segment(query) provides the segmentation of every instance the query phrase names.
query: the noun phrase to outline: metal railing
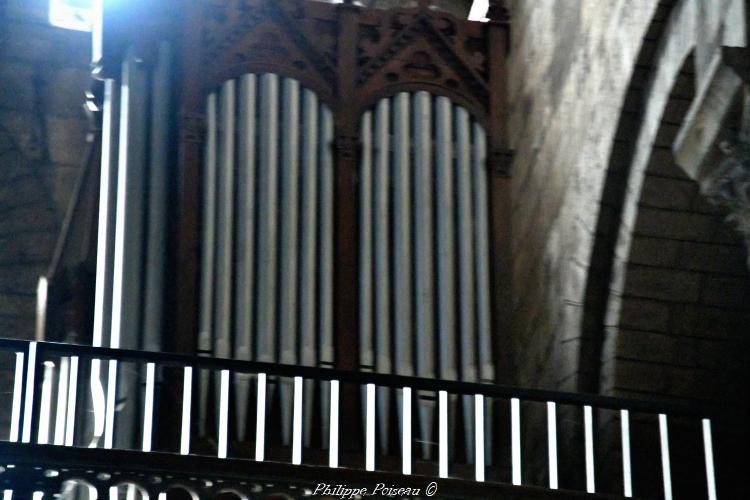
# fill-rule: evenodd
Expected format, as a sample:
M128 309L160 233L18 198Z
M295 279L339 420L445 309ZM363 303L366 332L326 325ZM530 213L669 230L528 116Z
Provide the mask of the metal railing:
M622 496L633 497L631 430L632 414L657 417L664 498L673 498L668 429L670 418L681 417L701 423L707 499L716 500L711 420L708 410L692 406L571 393L524 389L495 385L185 355L54 343L0 339L0 355L16 360L13 369L8 441L17 444L118 448L151 453L155 434L175 434L172 450L163 438L157 454L214 455L214 460L248 458L267 463L285 462L297 465L390 474L396 477L419 475L478 483L509 482L516 486L525 485L523 467L531 460L544 461L549 490L562 488L558 466L558 445L572 436L557 437L570 427L571 418L582 424L582 447L586 492L596 493L595 434L597 416L609 411L615 418L619 435ZM230 386L234 377L252 377L255 400L254 425L247 433L255 445L243 451L233 448L230 442ZM400 426L398 467L392 467L377 449L377 399L384 389L396 394ZM194 400L198 370L207 370L213 374L217 408L211 445L192 446L204 441L194 419L196 405L209 403ZM271 449L270 435L278 423L272 416L273 387L287 382L294 388L290 443ZM411 432L421 404L437 404L436 460L420 460ZM305 416L303 385L309 381L326 387L315 405L328 416L327 435L318 435L325 458L312 452L304 432L316 433L317 420ZM527 448L522 445L521 410L535 404L545 423L537 422L540 428L523 429L524 435L546 436L546 457L523 457ZM509 426L509 481L498 470L497 444L507 438L498 431L498 420ZM457 428L455 398L471 401L470 411L463 410L465 422L471 415L473 437ZM342 419L345 397L359 399L356 418ZM463 432L473 454L458 457L455 434ZM130 413L123 411L129 396L132 403ZM0 475L0 488L12 489ZM107 380L99 388L88 380ZM350 433L361 430L361 440ZM129 393L120 386L130 384Z

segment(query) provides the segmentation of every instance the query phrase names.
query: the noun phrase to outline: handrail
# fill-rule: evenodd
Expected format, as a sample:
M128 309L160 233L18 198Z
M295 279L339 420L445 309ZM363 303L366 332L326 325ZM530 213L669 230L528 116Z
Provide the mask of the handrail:
M137 378L145 376L142 406L136 411L142 415L142 451L151 453L155 433L154 420L157 368L181 367L183 382L171 379L179 373L161 372L160 378L178 391L170 391L166 401L171 406L173 397L181 412L170 412L169 427L179 431L179 453L194 456L190 440L195 437L198 453L209 452L221 460L229 458L230 419L246 423L246 412L230 417L232 403L231 378L241 374L257 374L256 398L255 461L264 462L267 436L286 430L285 453L291 451L291 464L301 465L304 449L314 451L309 444L303 445L303 426L312 425L328 436L327 449L330 469L339 469L340 437L350 437L353 415L340 412L340 389L348 399L357 396L351 385L359 385L363 391L364 447L358 448L354 458L348 445L341 447L345 464L363 459L367 473L376 471L376 462L388 458L388 450L378 455L376 437L385 430L375 422L390 412L377 403L385 395L380 389L393 388L399 400L402 474L409 477L420 455L438 467L438 478L448 478L453 467L460 477L473 465L476 483L484 483L487 471L492 472L492 428L500 421L493 417L501 407L495 404L504 400L510 403L510 446L512 485L523 486L523 460L521 402L546 403L549 489L558 489L558 468L557 405L577 406L582 420L562 412L567 423L558 427L569 432L572 420L583 424L587 493L596 493L594 411L603 409L619 411L624 496L632 496L630 412L658 416L658 433L664 491L671 492L669 419L676 416L696 418L702 430L707 486L710 500L716 489L710 411L698 405L653 402L621 398L407 376L179 354L0 338L0 351L13 352L16 357L10 439L14 442L48 444L53 428L55 445L74 446L76 433L76 413L83 410L78 402L79 365L91 363L95 438L104 436L105 448L112 448L116 425L132 426L140 417L133 413L142 396L132 395L121 399L120 388L133 392ZM436 464L428 452L414 454L412 427L425 408L438 406L438 460ZM214 372L217 401L198 400L198 414L217 404L216 434L206 428L202 417L193 425L193 392L208 380L192 382L195 369ZM466 430L467 462L451 461L450 449L464 445L452 442L450 416L460 414L474 422L472 430ZM321 412L330 411L329 425L304 415L313 405L310 381L321 387ZM124 386L118 386L118 365L140 364L136 370L128 368L123 373ZM101 386L101 363L108 359L106 391ZM118 406L133 397L128 412L116 417ZM286 410L266 409L276 401L286 404ZM270 447L269 458L274 461L280 451ZM135 436L125 433L117 439L134 440ZM293 379L293 387L274 377ZM53 403L52 388L57 387L57 403ZM55 382L57 358L61 374ZM497 484L497 468L489 482ZM420 391L435 394L437 398L425 397ZM174 451L174 443L167 443L167 448ZM277 420L273 421L266 425L269 415ZM640 416L633 423L640 427Z
M600 409L619 410L656 414L663 413L678 416L709 418L715 413L706 406L695 403L662 402L579 393L523 388L504 385L437 379L359 371L351 371L328 368L188 355L175 353L119 349L53 342L37 342L37 352L40 360L45 352L63 355L73 355L90 359L151 362L166 366L205 368L243 373L264 373L269 376L293 377L298 376L308 379L325 380L337 380L341 383L372 384L383 387L398 388L408 387L414 390L443 391L454 394L480 395L504 399L517 398L527 401L540 402L553 402L565 405L592 406ZM0 349L26 350L30 341L0 338Z

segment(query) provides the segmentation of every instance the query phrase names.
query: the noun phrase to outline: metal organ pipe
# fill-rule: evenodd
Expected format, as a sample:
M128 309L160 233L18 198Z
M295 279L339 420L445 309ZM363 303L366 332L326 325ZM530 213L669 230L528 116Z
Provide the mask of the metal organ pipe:
M413 95L414 153L414 163L415 197L414 224L416 237L415 276L417 356L417 376L431 378L435 376L435 357L433 337L435 332L434 303L433 246L434 242L433 223L432 140L432 100L429 93L422 91ZM423 456L429 459L435 408L434 400L422 400L419 406L419 413Z
M166 235L167 187L167 156L170 133L171 73L171 45L162 41L158 46L154 66L145 65L135 47L128 48L122 66L121 81L106 80L104 90L99 220L98 225L96 287L94 302L93 346L156 350L162 349L161 341ZM105 446L134 445L132 431L140 394L137 371L120 371L116 361L110 361L106 392L102 385L101 360L93 360L91 370L91 387L94 420L84 420L82 432L94 432L89 444L96 447L100 436L105 435ZM65 442L72 438L72 418L67 416ZM116 406L121 430L114 434L114 414Z
M146 275L143 332L143 347L147 350L162 350L161 335L163 300L163 292L166 240L167 185L168 181L167 168L167 152L169 141L170 91L171 67L171 49L168 41L159 44L157 63L153 72L151 88L150 158L148 184L148 224L146 246Z
M477 377L476 360L476 349L474 275L474 245L472 239L473 234L471 153L470 142L469 115L465 109L458 107L455 111L456 161L456 174L458 197L458 210L459 284L460 327L461 379L475 383ZM471 396L463 396L465 440L468 460L472 462L474 457L473 420L470 416L473 409L473 402Z
M214 281L214 263L216 203L216 155L217 133L217 94L210 94L207 100L206 113L206 144L204 161L202 210L203 215L202 228L201 279L198 349L198 354L208 354L212 353ZM199 391L200 398L199 405L200 409L199 428L201 433L205 432L205 416L208 406L208 387L209 373L202 369L199 373L200 384Z
M331 367L334 362L333 315L333 188L334 184L333 157L331 146L334 135L334 125L333 114L329 108L323 107L321 113L321 137L319 142L320 172L320 207L321 215L320 228L321 232L320 241L320 272L319 276L320 284L320 352L319 365ZM322 417L322 436L329 435L329 414L324 411ZM330 387L327 383L321 386L322 401L328 401L330 397ZM325 439L322 447L328 447Z
M139 61L136 52L131 47L123 65L121 91L117 207L115 232L112 319L110 346L137 349L142 347L141 323L143 283L141 278L144 262L143 245L145 216L147 203L144 196L147 179L146 164L148 100L149 96L148 77L145 66ZM135 401L136 401L137 374L124 371L117 384L117 399L126 401L119 411L118 418L124 422L130 422L137 418ZM117 362L110 362L107 404L107 427L105 431L105 442L112 439L112 427L115 396L112 392L117 378ZM122 430L115 438L117 443L129 445L132 438L131 425L121 425Z
M258 289L259 293L257 319L258 347L257 360L268 362L276 361L275 334L277 278L277 248L278 230L277 226L278 182L278 76L273 74L265 74L261 77L260 102L260 142L259 147L261 168L259 170L259 210L258 214L259 240L263 242L259 247ZM272 394L273 385L268 392Z
M466 110L445 98L421 91L413 93L403 92L380 101L363 115L361 133L363 151L360 166L360 361L363 369L375 364L375 371L470 381L493 380L490 329L486 159L486 133ZM474 429L491 419L489 400L466 397L459 406L456 395L443 394L439 421L450 429L463 412L466 456L481 469L486 462L484 449L491 438L490 428ZM423 456L431 459L436 406L434 398L417 395ZM388 452L389 390L378 389L376 405L381 449ZM445 433L439 447L443 463L455 453L453 440ZM398 393L400 425L406 440L411 423L403 421L407 404ZM395 352L395 367L389 361Z
M312 91L302 88L298 81L272 74L248 75L226 83L208 99L203 204L203 232L200 350L217 356L308 365L333 364L332 308L333 230L333 116ZM282 441L291 444L293 415L305 422L312 420L315 389L312 381L302 384L301 412L294 413L291 384L273 382L266 388L269 405L273 400L276 386L280 387ZM245 438L252 378L237 373L235 377L234 417L239 438ZM201 408L217 406L219 401L208 402L209 382L201 370L200 381ZM330 385L321 383L320 396L327 402ZM305 423L300 438L309 445L311 435ZM206 411L200 410L200 432L205 432ZM327 432L329 412L322 413L323 432ZM223 385L212 392L218 397Z
M302 138L301 197L300 274L300 325L300 362L307 366L314 366L317 362L316 304L317 240L317 232L318 177L317 173L318 159L318 111L319 105L317 97L311 90L303 89L303 125L301 130ZM305 421L309 423L312 419L314 382L304 381ZM304 430L305 445L309 445L312 434L307 426Z
M282 120L281 135L282 151L280 168L281 172L281 208L280 291L280 311L279 324L280 363L291 364L297 362L297 310L298 229L299 189L298 177L299 173L299 124L300 114L299 105L300 89L298 81L284 78L282 86ZM288 379L281 387L282 405L282 433L285 444L289 443L291 438L292 398L292 388ZM300 405L302 404L302 383L300 379ZM299 417L302 418L300 406Z
M391 345L390 260L390 217L390 100L382 99L378 104L375 111L374 144L374 174L374 237L375 241L374 258L375 283L379 285L374 290L376 325L375 346L376 372L391 373ZM388 388L379 388L377 392L377 416L380 426L379 438L381 448L384 452L388 452L389 421L391 392Z
M452 104L446 97L437 97L436 102L436 130L435 137L437 153L436 170L437 215L438 277L438 309L440 313L438 324L440 352L440 376L445 379L457 379L457 372L455 355L456 351L455 284L455 254L454 201L453 197L454 181L453 163Z
M238 130L237 211L237 237L235 243L235 250L237 258L236 285L235 293L236 303L241 306L235 309L234 358L245 360L253 359L253 331L254 304L255 220L256 145L257 79L256 75L248 74L240 78ZM236 378L237 430L240 439L245 438L250 386L250 375L238 374Z
M231 326L233 259L233 241L235 150L235 81L228 81L222 85L219 95L218 147L217 167L216 240L215 309L215 315L213 324L214 340L213 352L216 357L227 358L231 357ZM215 390L218 395L221 391L221 381L215 376ZM214 405L218 423L220 406Z

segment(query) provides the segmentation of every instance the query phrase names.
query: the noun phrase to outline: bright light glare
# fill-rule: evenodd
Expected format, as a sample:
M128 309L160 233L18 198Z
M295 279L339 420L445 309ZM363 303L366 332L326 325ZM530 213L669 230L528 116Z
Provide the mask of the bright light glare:
M448 478L448 407L447 402L448 396L446 391L439 391L439 477L444 478Z
M522 481L521 464L521 453L520 404L520 400L516 398L511 398L511 427L512 449L512 485L520 485Z
M664 414L659 414L660 443L662 463L663 482L664 492L664 500L672 500L671 470L670 463L668 439L668 433L667 416Z
M154 392L155 374L155 363L147 363L146 368L146 382L144 407L144 415L143 438L142 449L147 452L151 451L152 441L153 415Z
M587 405L584 409L585 439L586 474L587 482L587 493L595 493L595 481L593 435L593 422L592 407Z
M113 448L114 434L114 424L116 396L117 382L117 360L109 360L108 367L107 395L106 399L105 422L105 439L104 446L107 450Z
M484 396L478 393L475 397L475 480L482 483L485 479L485 474L484 425Z
M474 0L473 4L469 13L468 20L485 22L488 20L486 16L489 6L489 0Z
M293 452L292 463L298 465L301 463L302 431L302 377L294 377L294 391L293 414Z
M228 427L229 401L229 370L221 370L220 391L220 403L219 426L218 458L227 458Z
M265 373L258 373L258 383L256 423L256 438L255 461L264 461L265 422L266 390L266 386L267 378Z
M49 20L50 24L61 28L82 31L90 31L92 24L94 8L94 0L50 0L49 9Z
M707 479L708 497L709 500L717 500L715 479L713 451L712 447L711 424L710 419L703 419L702 421L706 470Z
M375 415L376 411L375 406L375 384L367 384L366 391L367 410L366 421L366 470L371 471L375 471Z
M191 409L192 387L192 367L185 367L184 370L183 395L182 416L181 441L180 453L183 455L189 454L190 440L190 423Z
M338 467L339 428L339 380L332 380L331 384L330 399L331 397L330 408L330 425L329 448L329 467L334 468Z
M412 467L411 460L412 451L411 448L412 435L411 431L412 413L411 403L412 401L411 388L407 387L404 387L402 393L403 403L402 428L403 426L402 439L402 473L405 475L410 475Z
M34 341L29 343L28 354L26 389L26 395L24 405L24 416L23 425L22 442L27 443L31 442L31 422L33 411L34 387L34 383L36 360L36 355L37 343Z
M550 489L558 489L558 473L557 450L557 434L556 411L556 404L553 402L548 402L547 404L548 442L549 479L549 485Z
M622 446L623 470L624 496L629 498L633 496L631 466L630 443L629 414L629 410L621 410L621 432Z
M19 425L21 410L21 399L23 387L23 374L24 352L16 352L16 359L13 396L10 432L9 440L12 442L17 442L19 437ZM6 491L5 495L12 494L12 490L4 490Z
M68 397L65 439L65 446L72 446L73 444L75 421L75 405L77 392L78 362L79 359L76 355L70 358L70 377Z

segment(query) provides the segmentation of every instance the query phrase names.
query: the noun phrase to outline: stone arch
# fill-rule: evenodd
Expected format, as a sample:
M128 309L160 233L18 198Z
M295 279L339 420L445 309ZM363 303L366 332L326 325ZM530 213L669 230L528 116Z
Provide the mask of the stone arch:
M695 6L692 1L664 3L663 8L670 9L668 15L655 16L646 35L621 113L604 184L586 285L579 366L579 390L596 393L601 391L601 364L608 335L604 325L613 324L613 316L619 314L617 297L621 294L624 262L629 246L641 186L650 156L650 146L656 138L661 120L665 113L669 96L677 81L690 79L695 41ZM690 101L676 110L684 116ZM686 76L679 76L684 68Z
M737 409L737 393L747 394L747 376L741 372L749 348L741 330L749 317L750 278L744 264L745 253L738 238L723 220L724 214L708 203L692 180L676 165L671 148L696 93L696 69L701 63L696 44L701 12L697 2L684 1L675 5L653 50L652 68L637 67L620 121L605 184L587 284L579 390L656 400L675 399L709 404L724 414L720 426L731 430L714 434L715 449L738 438L731 420L742 412ZM682 498L706 495L699 423L670 419L670 448L675 496ZM656 418L639 416L631 424L631 439L639 448L634 457L634 479L637 496L660 496L661 470L652 466L648 471L643 464L659 456ZM730 449L724 451L725 462L716 467L734 471ZM724 479L723 493L741 490ZM606 454L619 454L619 446L612 445ZM736 33L730 36L724 30L724 40L738 38ZM646 484L654 485L654 491L643 491Z

